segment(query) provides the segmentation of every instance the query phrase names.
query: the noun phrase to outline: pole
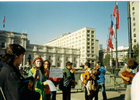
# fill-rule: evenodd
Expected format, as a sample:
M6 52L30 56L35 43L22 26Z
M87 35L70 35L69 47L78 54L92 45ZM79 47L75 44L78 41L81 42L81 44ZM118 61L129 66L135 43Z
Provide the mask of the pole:
M110 59L110 68L112 68L112 57L113 59L112 54L112 49L111 47ZM110 15L111 17L111 25L112 23L112 14ZM112 42L112 34L111 36L111 44Z
M128 58L132 58L133 57L132 52L132 42L131 29L131 23L130 10L130 1L128 1L127 5L128 3L128 31L129 43L129 47L128 54Z
M110 49L109 49L109 51L107 56L107 64L109 69L110 68L110 57L109 56ZM110 27L108 28L108 33L109 33L109 35L107 37L109 37L110 36ZM109 42L109 38L107 42L107 47ZM109 47L110 48L110 47Z
M118 57L117 46L118 48L117 43L117 18L115 13L116 21L116 68L118 68ZM116 6L116 1L115 4ZM116 12L117 12L117 11L116 10Z

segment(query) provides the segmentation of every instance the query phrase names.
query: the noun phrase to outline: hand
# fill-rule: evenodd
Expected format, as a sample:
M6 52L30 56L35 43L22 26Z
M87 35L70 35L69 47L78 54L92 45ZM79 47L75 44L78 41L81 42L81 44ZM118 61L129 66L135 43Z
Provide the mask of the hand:
M74 81L75 84L78 84L76 83L78 82Z
M77 82L73 80L71 81L76 84L77 84Z
M39 74L38 72L37 79L39 79L41 75L40 72Z
M33 78L37 77L35 78L39 79L41 75L41 73L40 75L39 70L35 70L37 71L33 74Z
M130 81L130 78L128 77L124 77L124 80L129 81Z
M43 82L42 81L43 85L48 85L47 81Z

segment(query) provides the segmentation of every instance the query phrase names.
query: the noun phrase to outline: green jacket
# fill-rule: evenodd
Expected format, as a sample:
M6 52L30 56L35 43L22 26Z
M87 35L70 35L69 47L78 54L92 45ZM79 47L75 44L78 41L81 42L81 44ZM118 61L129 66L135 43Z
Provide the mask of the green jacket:
M46 100L46 97L44 87L42 81L39 80L41 79L37 79L35 86L35 91L40 93L40 100ZM34 72L35 74L35 69L33 68L31 68L28 73L28 77L33 76ZM42 76L42 80L45 80L45 78L43 74Z

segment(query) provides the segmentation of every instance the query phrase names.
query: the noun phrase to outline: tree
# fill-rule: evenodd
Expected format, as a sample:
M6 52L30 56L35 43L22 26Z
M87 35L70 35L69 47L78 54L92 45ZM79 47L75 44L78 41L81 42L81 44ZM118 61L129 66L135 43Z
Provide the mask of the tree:
M133 58L135 58L137 63L139 63L139 44L135 45L134 44L133 51Z
M127 54L123 56L123 62L126 63L127 63L128 56L128 52Z
M103 60L103 65L105 66L109 66L110 62L110 55L108 53Z

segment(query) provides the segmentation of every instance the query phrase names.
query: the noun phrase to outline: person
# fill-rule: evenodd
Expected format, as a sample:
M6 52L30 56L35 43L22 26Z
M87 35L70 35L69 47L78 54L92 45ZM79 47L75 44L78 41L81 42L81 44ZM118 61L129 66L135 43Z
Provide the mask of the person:
M48 60L44 60L46 61L43 61L44 75L47 79L49 79L50 67L50 62ZM44 88L45 90L46 97L47 99L45 100L52 100L50 99L51 95L51 92L49 87L47 83Z
M127 66L124 66L119 72L119 76L126 82L128 82L127 84L125 96L125 100L131 100L131 94L130 96L131 90L131 83L129 83L129 80L130 82L132 78L125 76L123 73L127 71L128 73L129 71L131 75L135 75L133 74L137 73L137 65L138 65L134 58L128 58L127 62Z
M86 63L85 61L84 68L86 70L84 74L81 74L81 80L82 82L85 86L85 100L92 100L93 98L93 96L94 98L97 93L98 88L97 79L97 73L98 75L97 71L98 70L94 71L95 70L90 68L90 63L87 61Z
M25 82L28 80L32 80L35 78L33 77L29 77L25 79L20 73L19 71L19 67L20 63L24 60L23 59L25 53L25 49L21 46L18 44L9 44L6 48L3 54L2 55L1 59L2 61L2 66L3 66L0 72L0 82L1 92L3 92L3 96L4 97L0 96L0 100L2 100L2 98L5 98L7 100L39 100L40 96L39 93L36 92L32 90L29 90L28 85L29 84Z
M44 66L45 75L47 77L48 81L44 82L44 85L46 83L47 87L45 87L46 94L47 96L50 100L56 100L56 91L58 90L56 88L52 78L49 77L49 74L50 74L50 66L51 66L51 64L49 60L45 60L43 66ZM48 82L50 82L48 83ZM49 83L51 83L49 84Z
M43 80L47 80L46 77L43 77L44 71L43 65L43 61L40 55L36 55L35 54L34 59L32 63L33 65L31 69L29 70L28 75L29 76L35 76L35 72L38 70L40 77L36 80L35 89L36 92L39 92L40 96L40 100L46 100L45 90L44 89Z
M24 67L23 65L23 69L25 72L25 74L28 74L29 70L32 68L31 63L32 62L28 59L27 58L27 63Z
M0 72L3 66L2 65L2 60L1 62L2 56L1 54L0 57Z
M49 77L49 80L51 80L55 86L56 88L57 86L58 85L60 80L61 80L61 78L55 77ZM51 100L56 100L56 92L58 91L51 91ZM55 68L57 66L53 65L49 68Z
M62 89L63 95L63 100L71 100L71 87L72 83L78 84L77 83L77 82L73 80L72 81L72 76L70 71L72 68L72 63L68 61L66 64L66 68L63 69L64 80L63 81L63 91Z
M103 98L103 100L107 100L107 98L105 90L105 74L106 72L104 67L102 66L100 61L98 59L96 66L96 67L99 71L99 76L98 74L99 79L97 80L99 88L100 89L101 89L102 94ZM98 100L98 92L96 96L95 95L95 100ZM99 92L99 90L97 91Z
M140 100L140 94L139 96L140 90L140 72L138 72L134 77L132 81L131 90L131 100Z
M51 64L49 60L45 60L43 66L44 66L45 76L46 76L48 80L43 83L49 86L47 87L45 87L47 97L51 98L49 99L52 100L56 100L56 94L57 90L56 87L59 82L61 78L54 77L52 78L49 76L50 72L50 67L56 67L53 65L51 66ZM48 82L49 82L49 83L48 84Z

